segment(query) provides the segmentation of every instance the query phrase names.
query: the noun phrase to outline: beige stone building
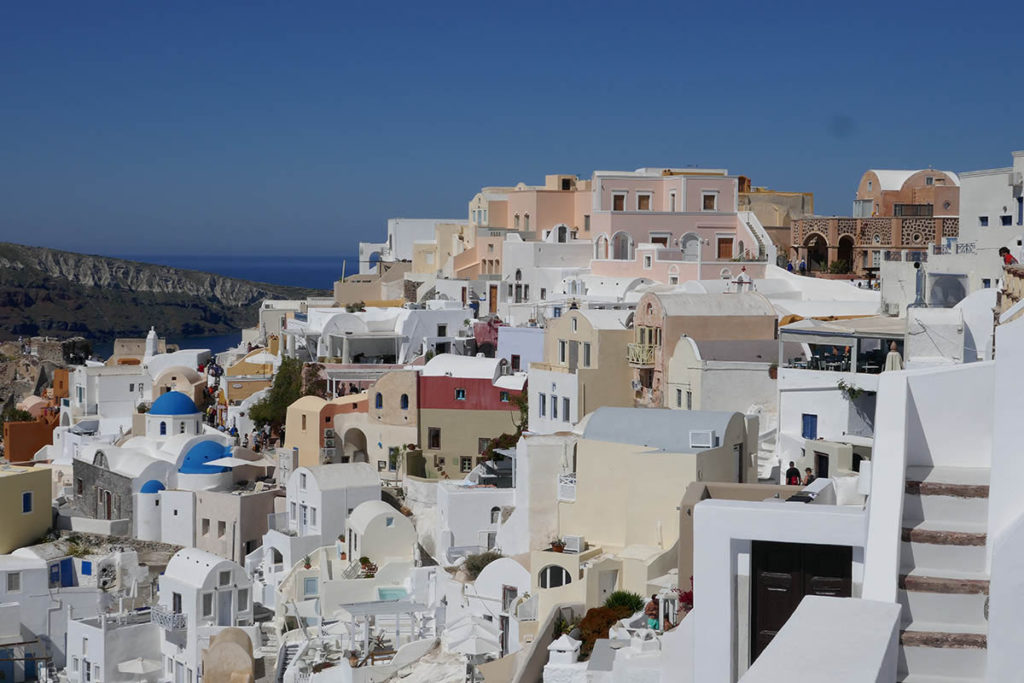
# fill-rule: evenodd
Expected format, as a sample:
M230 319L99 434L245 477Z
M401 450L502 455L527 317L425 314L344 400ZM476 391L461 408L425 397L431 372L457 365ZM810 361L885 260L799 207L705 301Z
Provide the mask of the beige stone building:
M634 341L627 346L627 362L633 370L633 386L637 405L664 406L665 375L671 356L680 338L685 335L697 340L769 340L777 338L777 314L769 300L758 293L748 292L714 294L708 293L694 294L669 290L644 293L638 304L633 320Z
M549 320L544 335L544 361L530 365L528 389L529 395L530 431L537 433L552 433L569 429L585 415L602 406L633 406L632 370L624 361L627 344L634 338L626 323L631 312L626 310L571 309L560 317Z
M258 484L254 486L240 487L233 491L200 491L195 493L195 547L230 560L243 564L247 555L261 545L263 536L268 530L268 515L275 513L275 501L283 498L281 490L276 488L265 490Z
M787 192L772 190L768 188L751 186L750 179L741 175L738 197L738 211L752 211L777 247L777 254L789 254L791 243L791 228L793 220L814 214L814 195L810 192Z
M4 523L0 527L0 554L8 554L19 548L34 543L50 529L52 520L51 497L51 468L43 466L26 467L4 464L0 466L0 510L7 510L3 514Z

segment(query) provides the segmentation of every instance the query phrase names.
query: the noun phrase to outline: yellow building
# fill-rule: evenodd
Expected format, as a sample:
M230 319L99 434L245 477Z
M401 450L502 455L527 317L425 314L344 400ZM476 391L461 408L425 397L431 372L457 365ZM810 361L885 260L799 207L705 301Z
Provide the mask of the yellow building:
M19 548L34 543L50 529L52 520L51 495L51 470L47 467L25 467L3 464L0 468L0 513L5 521L0 527L0 554L8 554Z

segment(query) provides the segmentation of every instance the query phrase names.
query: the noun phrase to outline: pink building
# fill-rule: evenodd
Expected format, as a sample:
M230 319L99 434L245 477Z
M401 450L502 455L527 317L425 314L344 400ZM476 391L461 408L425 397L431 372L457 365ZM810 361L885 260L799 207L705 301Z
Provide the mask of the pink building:
M729 176L725 170L645 169L632 172L595 172L593 177L590 213L584 220L595 243L595 260L634 261L639 244L651 244L682 253L682 261L703 264L724 264L736 260L765 260L770 247L763 229L749 213L738 214L738 176Z

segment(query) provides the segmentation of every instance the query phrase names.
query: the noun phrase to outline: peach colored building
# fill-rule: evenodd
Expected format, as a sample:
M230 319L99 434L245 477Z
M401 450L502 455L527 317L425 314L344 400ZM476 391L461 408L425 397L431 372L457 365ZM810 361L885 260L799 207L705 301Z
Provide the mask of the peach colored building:
M639 300L633 319L634 341L627 346L627 362L633 370L633 387L637 405L663 406L663 392L666 385L669 361L679 339L685 335L697 340L744 340L777 338L777 314L769 300L760 294L753 292L714 294L707 293L695 294L671 291L645 293Z
M791 258L797 262L804 259L809 271L832 271L862 273L867 269L878 269L883 261L925 260L933 245L942 245L945 239L959 236L959 177L951 171L926 170L868 170L860 179L853 207L853 217L833 217L809 216L791 222Z
M589 238L589 214L591 181L581 179L574 175L554 174L546 175L544 185L528 185L521 183L511 187L485 187L469 202L469 219L471 226L482 228L502 228L522 233L526 239L544 240L553 231L563 227L562 242L573 237L584 239Z
M725 170L667 169L644 168L633 172L594 172L590 211L586 221L590 228L587 234L594 238L595 260L634 260L638 244L651 244L681 252L683 261L704 264L724 264L736 260L763 260L775 250L753 214L738 214L738 177L728 175Z

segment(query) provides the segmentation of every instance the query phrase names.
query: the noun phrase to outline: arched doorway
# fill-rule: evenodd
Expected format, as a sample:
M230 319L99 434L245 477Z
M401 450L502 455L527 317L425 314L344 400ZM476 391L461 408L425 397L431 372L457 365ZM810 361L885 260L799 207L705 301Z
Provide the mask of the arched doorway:
M344 439L344 453L345 461L350 462L367 462L367 439L365 433L361 430L357 428L351 428L345 432Z
M683 261L688 262L696 262L699 260L700 240L699 236L693 233L690 233L683 236L680 241L680 245L683 256Z
M623 232L617 232L612 239L612 258L616 260L631 260L633 243L631 236Z
M568 236L568 229L566 225L562 224L556 227L557 233L556 241L559 243L566 243Z
M378 251L373 251L369 256L369 268L371 272L375 272L381 260L381 255Z
M844 264L843 272L851 272L854 264L853 260L854 254L854 240L852 236L844 235L839 238L837 253L837 261Z
M595 250L594 259L609 259L609 241L607 235L602 234L597 237L595 241Z
M807 266L809 271L822 271L827 270L828 264L828 245L826 240L821 234L813 233L806 238L804 244L807 254Z

